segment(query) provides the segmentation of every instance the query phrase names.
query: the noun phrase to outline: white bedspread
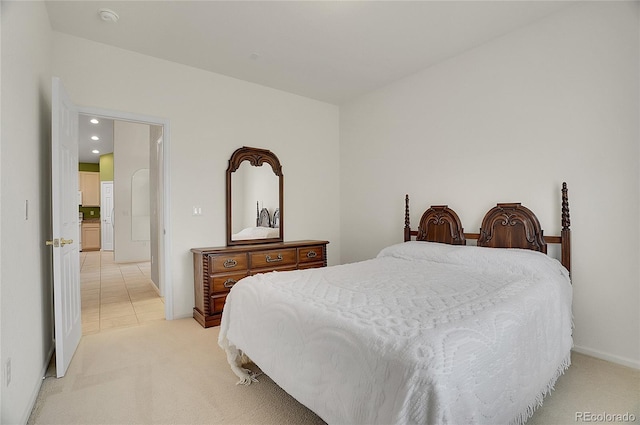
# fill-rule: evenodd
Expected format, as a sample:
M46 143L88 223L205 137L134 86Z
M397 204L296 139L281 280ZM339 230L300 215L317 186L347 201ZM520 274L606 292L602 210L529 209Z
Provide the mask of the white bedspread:
M275 228L267 227L259 226L261 227L251 227L243 229L239 232L232 235L232 240L262 239L269 238L274 238L279 237L279 228Z
M261 274L243 279L234 286L226 301L218 342L226 350L231 367L245 383L251 382L246 372L237 367L240 349L282 388L330 424L500 424L525 422L569 364L572 344L571 287L567 271L557 260L533 251L457 246L423 242L408 242L384 248L374 260L326 268Z

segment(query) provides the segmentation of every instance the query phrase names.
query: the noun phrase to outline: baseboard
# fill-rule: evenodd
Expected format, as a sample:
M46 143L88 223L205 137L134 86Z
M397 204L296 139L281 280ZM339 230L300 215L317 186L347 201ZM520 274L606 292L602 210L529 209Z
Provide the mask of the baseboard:
M193 318L193 313L191 312L183 314L175 315L174 316L172 320L176 320L189 318Z
M26 424L27 423L35 405L44 379L55 350L55 343L53 340L49 352L46 357L46 361L45 361L40 374L41 378L35 386L34 390L31 396L30 401L28 405L29 407L26 412L24 412L21 423Z
M584 347L578 346L574 346L572 350L579 353L604 360L624 366L629 367L636 369L640 369L640 361L627 358L615 355Z

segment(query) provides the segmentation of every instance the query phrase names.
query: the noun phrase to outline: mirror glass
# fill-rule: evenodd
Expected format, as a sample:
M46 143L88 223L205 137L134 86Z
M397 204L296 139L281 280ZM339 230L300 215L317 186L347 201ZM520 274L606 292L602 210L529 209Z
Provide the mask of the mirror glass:
M227 171L227 245L234 245L278 242L283 240L282 215L282 182L283 178L278 158L271 152L263 149L243 147L234 152L229 162L229 167Z

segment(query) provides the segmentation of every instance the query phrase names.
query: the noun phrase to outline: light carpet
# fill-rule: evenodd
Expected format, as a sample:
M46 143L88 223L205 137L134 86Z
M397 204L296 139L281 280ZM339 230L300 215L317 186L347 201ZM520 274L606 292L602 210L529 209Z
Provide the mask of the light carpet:
M83 336L69 369L63 378L48 377L44 380L28 424L41 424L325 424L320 418L282 390L266 375L259 376L259 382L248 386L236 386L237 377L230 371L224 352L217 345L218 328L203 329L193 318L170 321L158 321L136 327L117 329ZM640 371L574 353L572 366L557 382L556 389L527 423L532 425L551 424L576 424L576 412L633 414L640 424ZM46 375L54 375L56 371L50 370Z

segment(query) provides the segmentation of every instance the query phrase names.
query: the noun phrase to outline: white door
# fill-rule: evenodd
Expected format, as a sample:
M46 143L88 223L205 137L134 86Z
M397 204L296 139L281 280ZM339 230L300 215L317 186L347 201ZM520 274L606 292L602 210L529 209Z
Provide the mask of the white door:
M101 224L101 247L103 251L113 251L114 247L114 232L113 213L114 209L113 186L113 181L101 181L101 215L102 219Z
M77 194L78 190L78 113L76 107L70 100L60 80L54 77L52 83L52 142L51 149L52 219L53 239L46 244L52 245L53 255L53 269L56 363L57 378L64 376L81 338L81 304L78 242L79 238Z

